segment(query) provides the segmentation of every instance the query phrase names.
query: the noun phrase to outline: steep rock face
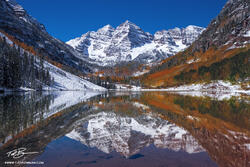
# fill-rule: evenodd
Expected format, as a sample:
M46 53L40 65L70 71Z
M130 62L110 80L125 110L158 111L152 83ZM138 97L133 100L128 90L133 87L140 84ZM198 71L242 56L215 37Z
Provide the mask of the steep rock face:
M178 52L184 49L192 43L201 33L205 29L200 27L194 26L189 26L186 28L181 29L177 28L170 30L166 31L166 30L156 32L155 35L145 32L139 27L130 21L126 21L120 25L115 29L109 25L107 25L100 29L96 32L92 31L85 34L78 38L70 40L66 43L70 45L83 55L93 60L100 65L113 65L120 62L125 61L137 61L143 63L147 63L158 62L163 59L173 55Z
M66 135L69 137L76 140L80 141L84 144L91 147L95 147L104 152L109 153L113 151L119 152L126 157L128 157L139 152L143 148L150 144L154 144L157 148L167 148L174 151L178 151L182 150L189 153L195 153L205 151L190 134L185 130L167 121L153 116L147 115L141 115L135 118L127 117L123 117L118 115L114 113L108 113L102 112L97 114L91 115L78 122L74 130Z
M17 4L15 0L0 0L0 29L6 33L12 36L17 40L26 44L33 47L38 53L48 57L54 61L79 70L85 72L91 71L88 65L87 61L84 60L78 52L77 52L71 47L67 45L61 41L52 37L46 32L45 27L32 17L18 4ZM78 65L81 64L83 66Z
M249 5L249 1L247 0L229 0L225 5L218 16L214 19L211 22L207 28L204 32L194 44L194 51L201 50L204 52L211 46L220 47L224 45L228 45L230 44L234 46L232 47L241 47L245 45L250 43L250 28Z
M13 10L16 16L17 16L21 19L30 24L33 24L40 28L42 31L46 31L44 25L41 24L36 20L32 17L27 14L21 5L20 5L14 0L6 0L9 4Z

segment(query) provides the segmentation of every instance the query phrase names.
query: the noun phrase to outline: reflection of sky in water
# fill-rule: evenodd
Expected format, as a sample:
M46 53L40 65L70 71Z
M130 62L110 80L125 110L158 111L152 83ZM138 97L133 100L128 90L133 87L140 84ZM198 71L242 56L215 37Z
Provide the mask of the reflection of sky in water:
M184 166L188 164L191 166L200 166L205 163L208 166L216 166L214 162L211 160L206 152L202 152L193 154L189 154L183 151L174 151L167 149L160 149L154 146L155 145L150 145L144 148L138 153L131 156L127 158L122 156L116 152L112 152L108 154L105 153L96 148L90 148L75 140L73 140L65 136L58 139L48 144L43 154L35 159L35 161L45 161L47 166L82 166L107 166L111 167L124 166L137 166L141 167L164 166L169 165L180 166ZM61 161L54 161L59 159Z

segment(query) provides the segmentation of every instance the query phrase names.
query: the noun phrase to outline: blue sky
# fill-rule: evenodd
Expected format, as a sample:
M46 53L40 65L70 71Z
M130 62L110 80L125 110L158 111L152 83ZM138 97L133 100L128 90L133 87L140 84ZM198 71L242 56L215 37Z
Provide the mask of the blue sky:
M168 29L176 27L185 27L188 25L196 25L206 27L213 18L217 16L227 0L34 0L15 0L25 8L28 13L34 17L45 26L47 30L50 34L63 41L67 41L70 39L80 36L88 31L95 31L105 25L109 24L115 27L127 20L133 22L142 28L145 32L155 33L157 30Z

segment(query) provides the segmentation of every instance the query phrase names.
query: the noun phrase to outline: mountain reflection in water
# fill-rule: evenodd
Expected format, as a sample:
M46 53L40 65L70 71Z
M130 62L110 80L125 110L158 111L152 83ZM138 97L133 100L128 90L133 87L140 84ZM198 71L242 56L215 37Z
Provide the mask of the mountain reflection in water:
M164 92L111 92L103 94L96 92L51 92L53 93L28 94L0 96L0 120L1 124L0 131L0 163L7 161L13 161L12 157L7 157L7 152L17 148L24 147L31 151L38 151L39 154L26 155L18 160L23 161L43 161L46 166L158 166L217 166L248 167L250 159L250 107L248 98L241 99L233 98L221 101L205 97L196 97L171 94Z

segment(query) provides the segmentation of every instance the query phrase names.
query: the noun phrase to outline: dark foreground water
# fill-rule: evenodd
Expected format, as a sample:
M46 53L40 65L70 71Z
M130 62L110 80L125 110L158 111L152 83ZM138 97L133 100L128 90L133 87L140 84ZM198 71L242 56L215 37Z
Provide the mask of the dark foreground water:
M111 92L103 94L92 92L48 92L46 93L35 93L0 95L0 166L31 166L64 167L98 166L109 167L183 167L211 167L215 166L236 167L245 167L250 166L250 110L249 97L239 98L233 98L225 100L212 99L208 97L199 97L185 96L163 92Z

